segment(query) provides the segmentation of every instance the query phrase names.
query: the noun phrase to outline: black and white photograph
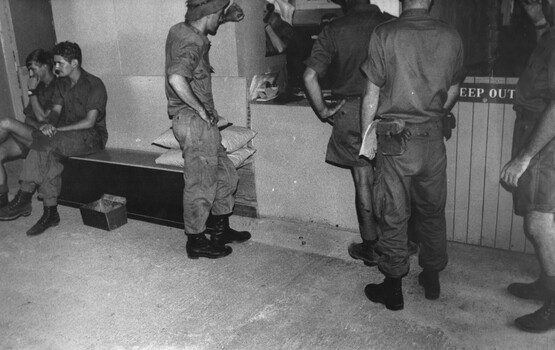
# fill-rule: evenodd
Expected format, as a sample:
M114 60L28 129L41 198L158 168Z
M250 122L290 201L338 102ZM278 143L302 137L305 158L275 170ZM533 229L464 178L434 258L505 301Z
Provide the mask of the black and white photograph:
M555 0L0 0L0 349L11 350L470 350L555 349Z

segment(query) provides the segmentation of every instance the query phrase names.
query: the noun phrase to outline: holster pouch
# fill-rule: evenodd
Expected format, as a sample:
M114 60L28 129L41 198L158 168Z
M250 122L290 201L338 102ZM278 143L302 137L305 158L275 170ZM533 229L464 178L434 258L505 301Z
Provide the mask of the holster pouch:
M405 128L405 123L402 119L386 118L380 120L376 125L376 131L378 142L378 151L387 156L402 155L406 150L406 142L410 135Z
M442 123L442 128L443 134L446 140L450 139L452 135L452 131L456 126L456 119L453 113L449 113L444 116Z

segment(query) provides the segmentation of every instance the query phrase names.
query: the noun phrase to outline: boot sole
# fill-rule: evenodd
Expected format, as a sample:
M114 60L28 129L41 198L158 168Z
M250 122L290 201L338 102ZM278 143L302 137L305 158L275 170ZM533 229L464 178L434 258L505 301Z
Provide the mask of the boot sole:
M399 304L395 304L391 305L392 304L387 304L383 299L379 298L375 298L371 296L369 292L367 292L366 287L364 291L366 296L370 301L371 301L375 303L380 303L384 305L389 310L394 311L398 311L404 309L404 302Z
M517 320L515 320L515 326L519 329L526 332L535 333L544 333L548 331L553 330L555 327L555 325L550 327L546 329L540 329L530 328L524 325L520 324L520 323L517 318Z
M214 255L199 253L191 253L187 252L187 255L189 259L196 260L200 258L216 259L225 257L231 254L232 252L231 248L228 253L228 251L227 250L224 254L218 255Z
M24 217L30 216L31 214L31 209L30 211L21 213L18 214L10 217L0 217L0 221L11 221L23 216Z

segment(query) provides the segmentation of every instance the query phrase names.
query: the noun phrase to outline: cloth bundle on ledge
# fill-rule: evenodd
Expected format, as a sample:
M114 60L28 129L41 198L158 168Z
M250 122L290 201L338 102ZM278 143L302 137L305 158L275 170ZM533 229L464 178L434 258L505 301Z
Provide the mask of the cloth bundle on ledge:
M239 126L231 125L221 118L218 126L221 130L222 144L226 150L228 156L236 168L240 168L254 154L256 150L247 144L256 136L256 132L248 128ZM156 164L168 165L182 168L185 165L179 143L175 137L171 128L152 141L152 144L168 149L155 160Z

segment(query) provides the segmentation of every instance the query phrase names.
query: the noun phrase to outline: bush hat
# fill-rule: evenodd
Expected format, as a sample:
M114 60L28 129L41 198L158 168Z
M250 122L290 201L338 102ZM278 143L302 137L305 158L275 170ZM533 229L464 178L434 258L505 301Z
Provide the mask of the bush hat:
M206 16L214 13L225 7L229 4L230 0L187 0L187 11L185 16L186 20L190 21L194 21Z

